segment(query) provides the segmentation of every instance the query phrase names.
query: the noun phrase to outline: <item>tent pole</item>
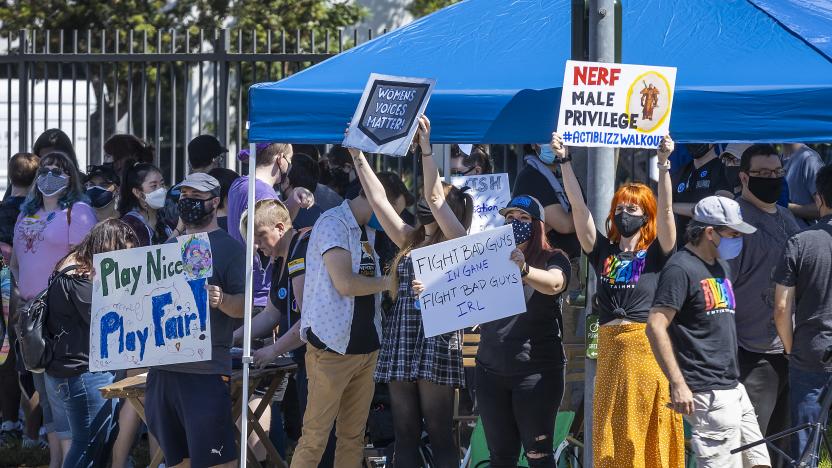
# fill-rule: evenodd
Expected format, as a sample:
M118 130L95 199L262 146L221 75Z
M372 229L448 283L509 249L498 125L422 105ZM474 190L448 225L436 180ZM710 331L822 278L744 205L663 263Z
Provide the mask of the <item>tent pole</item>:
M615 180L615 169L614 148L590 147L588 151L587 166L587 204L599 230L605 233L605 222L609 205L613 195ZM611 63L615 62L615 41L614 0L589 0L589 57L591 61ZM585 359L584 454L583 466L589 467L594 466L592 450L594 392L596 368L596 361L592 359ZM591 312L595 287L595 277L590 269L587 290L587 315Z
M240 447L241 451L239 461L240 468L247 468L248 417L249 371L251 360L251 325L253 298L253 274L255 190L256 145L250 142L249 149L249 163L248 186L246 242L246 277L244 313L244 326L242 368L242 386L241 411L241 436Z

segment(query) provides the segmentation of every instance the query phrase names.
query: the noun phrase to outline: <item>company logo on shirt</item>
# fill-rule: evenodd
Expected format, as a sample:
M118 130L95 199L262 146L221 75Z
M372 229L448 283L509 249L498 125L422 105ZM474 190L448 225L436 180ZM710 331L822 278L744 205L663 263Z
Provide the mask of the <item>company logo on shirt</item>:
M705 303L705 311L707 315L712 315L722 313L734 313L735 305L735 299L732 285L729 279L718 278L701 279L700 284L704 295Z
M623 254L611 255L605 260L601 275L602 281L611 286L616 287L634 286L638 281L644 269L646 261L646 250L641 250L632 255Z

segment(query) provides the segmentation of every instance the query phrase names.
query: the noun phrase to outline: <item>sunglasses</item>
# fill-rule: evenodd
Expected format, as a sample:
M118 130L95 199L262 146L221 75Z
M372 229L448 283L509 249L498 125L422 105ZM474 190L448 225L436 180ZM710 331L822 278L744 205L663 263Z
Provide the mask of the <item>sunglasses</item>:
M472 172L475 168L476 167L472 167L465 171L463 172L458 170L456 171L452 171L451 175L454 176L465 176Z
M50 174L56 177L60 177L65 175L65 173L62 169L58 168L54 168L50 169L45 167L39 169L37 173L39 177L40 176L44 176Z

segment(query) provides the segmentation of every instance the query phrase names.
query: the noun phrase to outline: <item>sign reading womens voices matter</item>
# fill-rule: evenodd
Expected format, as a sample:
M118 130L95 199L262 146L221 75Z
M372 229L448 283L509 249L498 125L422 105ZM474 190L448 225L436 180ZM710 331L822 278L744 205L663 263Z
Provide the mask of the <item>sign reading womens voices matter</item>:
M505 218L499 214L499 210L507 205L511 198L508 175L504 173L466 176L456 176L451 178L451 184L459 188L468 187L468 193L472 196L474 203L473 217L469 232L472 234L481 232L485 230L502 226Z
M435 85L435 80L431 79L401 77L371 73L360 102L351 122L348 134L342 144L346 147L357 148L363 151L401 157L406 155L418 127L418 116L423 114Z
M413 250L411 256L416 279L423 283L425 290L419 297L425 337L438 335L525 312L526 307L519 267L509 259L515 245L512 226L503 226L476 234Z
M114 370L211 360L210 314L206 287L208 278L212 275L212 255L207 233L178 237L178 242L97 254L93 258L94 269L89 362L91 371Z
M676 67L666 67L574 61L566 62L557 128L567 146L643 148L657 148L662 137L668 134L675 85Z

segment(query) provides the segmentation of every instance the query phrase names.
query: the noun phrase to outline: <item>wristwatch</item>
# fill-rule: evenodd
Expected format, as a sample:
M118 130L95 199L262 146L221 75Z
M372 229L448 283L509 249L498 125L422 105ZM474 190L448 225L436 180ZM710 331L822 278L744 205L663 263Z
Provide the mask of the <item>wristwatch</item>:
M668 160L663 164L657 161L657 167L660 169L666 170L670 170L671 166L670 161Z
M557 156L554 160L555 163L561 164L572 161L572 156L571 154L567 154L566 156L562 158L557 158Z

